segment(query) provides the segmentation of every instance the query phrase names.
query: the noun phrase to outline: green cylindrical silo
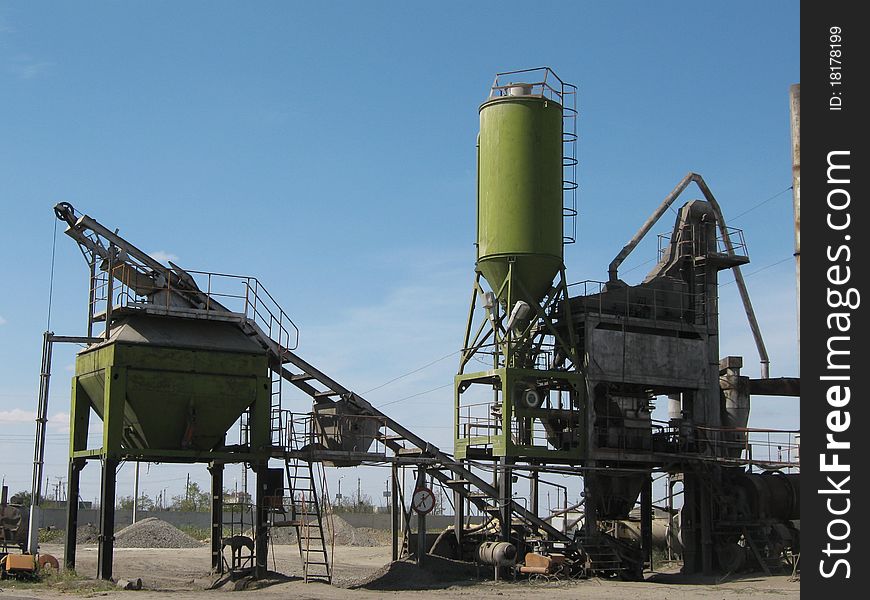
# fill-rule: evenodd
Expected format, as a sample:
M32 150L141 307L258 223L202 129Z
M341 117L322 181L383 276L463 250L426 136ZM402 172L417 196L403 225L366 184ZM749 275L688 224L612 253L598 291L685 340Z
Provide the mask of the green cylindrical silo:
M528 93L528 86L517 85L510 94L490 99L481 105L478 166L478 268L494 291L501 289L512 263L513 299L536 303L543 298L563 263L562 162L562 107L552 99Z

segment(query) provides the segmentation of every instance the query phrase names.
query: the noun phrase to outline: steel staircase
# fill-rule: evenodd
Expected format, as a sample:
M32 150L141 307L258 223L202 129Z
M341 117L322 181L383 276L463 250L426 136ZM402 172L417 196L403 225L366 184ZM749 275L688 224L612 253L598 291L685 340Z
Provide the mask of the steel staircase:
M497 517L503 510L495 503L499 495L496 488L449 455L412 432L374 407L362 397L346 388L291 351L285 349L279 350L274 342L264 340L264 344L271 352L273 369L281 374L283 379L310 396L318 403L341 400L346 400L358 410L360 416L377 417L382 424L383 431L378 435L378 439L397 456L410 456L428 459L427 473L450 489L456 490L482 512ZM515 501L511 500L507 508L512 517L548 539L570 543L571 538ZM283 365L289 364L293 370Z
M331 554L333 547L333 538L332 514L328 507L328 495L325 476L321 463L294 457L292 453L303 448L306 442L306 432L296 427L291 417L283 427L288 439L287 452L284 460L288 487L290 524L295 526L300 557L303 567L304 582L321 581L331 584L332 578Z

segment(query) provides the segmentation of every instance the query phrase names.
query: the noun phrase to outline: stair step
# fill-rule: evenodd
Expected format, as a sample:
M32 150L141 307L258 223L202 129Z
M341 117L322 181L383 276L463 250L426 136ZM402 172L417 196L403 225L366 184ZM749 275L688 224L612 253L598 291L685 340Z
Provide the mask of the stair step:
M445 481L446 485L451 486L462 486L470 484L471 483L467 480L463 479L453 479Z
M312 396L315 398L320 398L336 396L340 395L340 393L338 392L333 391L329 390L330 391L323 391L317 392Z
M306 373L302 373L300 374L294 374L289 377L289 382L297 382L306 381L314 379L314 377Z
M423 449L415 447L409 448L400 448L395 451L399 455L412 455L423 454Z

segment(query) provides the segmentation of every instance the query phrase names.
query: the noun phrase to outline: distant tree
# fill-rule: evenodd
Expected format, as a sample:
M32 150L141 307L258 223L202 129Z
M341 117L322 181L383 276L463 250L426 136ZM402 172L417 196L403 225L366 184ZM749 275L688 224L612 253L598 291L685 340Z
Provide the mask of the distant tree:
M224 488L223 493L223 503L235 503L250 504L253 502L251 494L242 490L236 491L231 490L228 488Z
M358 496L356 494L351 497L343 497L333 504L333 511L337 513L375 513L375 508L374 503L369 495L365 494Z
M449 501L446 499L446 495L443 488L439 485L434 485L432 489L435 501L435 506L432 512L437 515L443 515L445 512L445 505Z
M9 502L12 504L16 504L21 505L29 508L31 504L31 500L32 496L30 491L20 491L10 497Z
M168 509L172 510L194 512L206 512L210 510L211 503L209 493L202 490L196 482L190 482L187 487L185 494L173 496L172 501Z
M144 494L139 496L138 506L138 510L145 511L150 511L155 509L155 503L148 495ZM119 509L132 510L134 502L132 496L124 496L118 499L117 506Z

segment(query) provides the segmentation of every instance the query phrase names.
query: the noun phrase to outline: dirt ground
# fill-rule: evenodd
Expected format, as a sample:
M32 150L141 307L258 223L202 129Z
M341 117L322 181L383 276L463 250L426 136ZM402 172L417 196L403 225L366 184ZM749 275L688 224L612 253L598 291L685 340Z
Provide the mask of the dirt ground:
M274 546L274 553L269 560L269 568L291 576L255 590L232 591L235 597L255 596L261 600L273 598L297 598L330 600L347 599L364 600L382 598L423 600L430 597L474 600L489 598L525 598L532 594L544 594L552 600L588 598L598 600L676 600L695 598L716 600L749 595L770 595L779 598L799 598L800 583L790 581L788 576L751 576L718 583L713 579L687 581L674 573L649 573L646 582L621 582L597 579L550 583L467 581L443 587L412 590L392 590L346 589L349 584L366 578L389 562L390 547L336 547L334 558L335 586L316 583L305 584L299 578L301 566L296 546ZM9 581L0 582L0 600L22 600L32 598L52 598L97 597L154 600L181 600L212 598L231 589L229 585L217 590L202 589L209 584L209 548L141 549L123 548L115 550L114 572L116 579L143 580L143 591L122 591L103 584L89 585L73 590L61 585L28 584ZM95 546L82 546L78 548L77 565L79 574L91 577L95 576L97 551ZM63 551L61 546L45 545L42 550L61 559Z

